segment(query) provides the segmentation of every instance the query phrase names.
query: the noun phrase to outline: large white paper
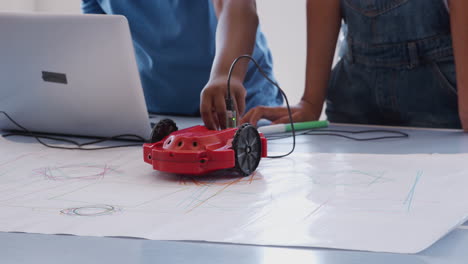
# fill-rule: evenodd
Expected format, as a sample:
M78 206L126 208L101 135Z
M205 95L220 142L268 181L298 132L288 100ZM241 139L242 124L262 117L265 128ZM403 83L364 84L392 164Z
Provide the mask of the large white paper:
M0 138L0 231L14 231L53 234L70 234L88 236L123 236L162 240L188 240L282 246L319 247L401 253L416 253L428 247L467 219L468 197L466 190L468 185L468 155L385 155L343 154L298 154L282 159L263 159L256 173L252 176L243 178L235 177L224 171L201 177L195 177L165 174L154 171L151 166L143 162L142 151L140 147L89 152L49 149L34 143L17 143Z

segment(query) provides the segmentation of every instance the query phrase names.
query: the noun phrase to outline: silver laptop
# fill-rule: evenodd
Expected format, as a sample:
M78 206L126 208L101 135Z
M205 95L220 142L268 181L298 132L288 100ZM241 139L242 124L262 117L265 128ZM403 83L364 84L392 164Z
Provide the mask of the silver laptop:
M95 15L56 15L0 13L0 111L4 111L20 124L30 131L85 136L107 137L125 134L132 134L148 139L151 131L148 115L127 20L121 16ZM0 113L0 129L19 129Z

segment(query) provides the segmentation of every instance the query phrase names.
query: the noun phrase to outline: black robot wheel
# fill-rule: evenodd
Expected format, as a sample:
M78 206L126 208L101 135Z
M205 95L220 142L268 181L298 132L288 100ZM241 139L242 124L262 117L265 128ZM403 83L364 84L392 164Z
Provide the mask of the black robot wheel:
M169 119L164 119L160 121L154 126L154 127L151 134L151 143L155 143L161 140L170 134L178 130L178 128L173 120Z
M235 158L236 170L240 172L242 175L247 176L253 173L256 169L260 161L261 157L262 149L260 136L256 128L250 124L243 124L237 131L235 135L232 143L232 147L235 152Z

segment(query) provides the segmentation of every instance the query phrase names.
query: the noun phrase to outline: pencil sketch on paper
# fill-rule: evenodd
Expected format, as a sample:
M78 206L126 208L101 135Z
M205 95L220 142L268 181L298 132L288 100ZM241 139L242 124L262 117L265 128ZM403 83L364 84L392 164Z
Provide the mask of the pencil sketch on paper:
M114 170L107 165L108 164L103 165L87 164L69 164L71 165L52 166L41 168L34 170L36 174L44 177L45 179L57 181L70 180L94 180L103 179L105 175Z
M406 204L408 213L411 209L412 202L415 194L416 188L423 174L423 171L418 171L414 183L411 188L404 202L405 206Z
M88 206L87 206L72 208L65 209L60 211L62 215L73 216L93 217L102 216L106 216L114 214L121 211L121 209L115 206L109 205L90 205Z

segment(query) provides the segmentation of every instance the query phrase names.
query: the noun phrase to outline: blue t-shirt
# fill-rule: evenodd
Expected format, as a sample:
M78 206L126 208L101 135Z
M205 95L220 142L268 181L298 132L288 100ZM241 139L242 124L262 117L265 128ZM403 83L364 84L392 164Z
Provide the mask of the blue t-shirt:
M150 112L155 113L192 115L199 115L200 93L208 81L215 54L215 34L218 20L211 0L109 0L82 0L82 9L84 13L110 14L117 14L126 16L130 25L141 79L147 105ZM264 79L251 62L244 83L247 90L246 106L247 110L259 105L273 106L282 104L282 98L278 90ZM272 79L273 78L272 61L271 54L263 34L258 30L253 56Z

